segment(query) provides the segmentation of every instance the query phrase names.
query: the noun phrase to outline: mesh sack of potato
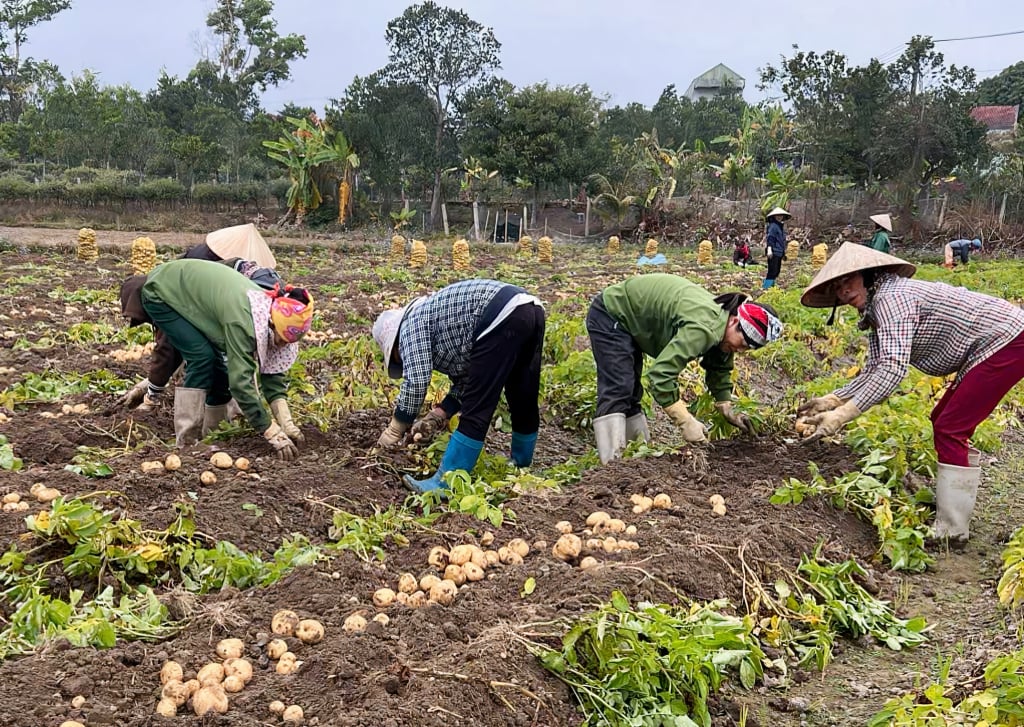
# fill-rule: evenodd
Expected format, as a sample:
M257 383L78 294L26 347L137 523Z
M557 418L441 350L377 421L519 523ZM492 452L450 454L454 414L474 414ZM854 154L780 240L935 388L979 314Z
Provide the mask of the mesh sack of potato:
M457 271L464 271L470 269L470 255L468 242L464 239L459 239L453 243L452 250L453 267Z
M651 238L646 241L645 253L644 253L646 257L654 257L658 252L658 242L655 238Z
M785 259L790 261L798 259L800 248L800 242L792 239L787 245Z
M711 265L713 262L713 245L710 240L705 239L700 242L698 246L697 261L700 265Z
M98 259L98 248L96 240L97 238L95 231L90 228L81 228L78 233L77 259L81 261L91 262Z
M410 267L416 269L422 268L426 264L427 254L425 243L419 240L413 240L409 261Z
M828 248L827 243L821 243L814 246L812 250L812 265L815 269L819 269L824 266L827 260L828 252Z
M538 241L537 247L538 261L544 263L550 263L553 259L553 239L547 236L543 236Z
M533 251L533 239L528 235L522 235L518 244L518 253L528 257L532 255Z
M156 266L157 262L156 248L154 242L148 237L138 237L133 241L130 256L130 263L136 275L146 275Z
M620 248L620 240L618 236L610 236L607 242L606 253L610 255L618 253Z
M403 261L405 257L405 251L406 241L403 236L396 234L391 238L390 253L389 258L392 263L399 263Z

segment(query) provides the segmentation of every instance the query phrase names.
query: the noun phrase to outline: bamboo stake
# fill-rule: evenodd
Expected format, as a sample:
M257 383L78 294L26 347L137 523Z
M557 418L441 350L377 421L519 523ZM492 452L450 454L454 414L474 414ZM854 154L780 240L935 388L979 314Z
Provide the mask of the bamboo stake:
M447 212L446 203L443 202L441 206L442 218L444 233L447 238L449 235L449 226Z
M584 225L584 237L589 237L589 224L591 205L591 200L589 196L587 196L586 201L586 205Z

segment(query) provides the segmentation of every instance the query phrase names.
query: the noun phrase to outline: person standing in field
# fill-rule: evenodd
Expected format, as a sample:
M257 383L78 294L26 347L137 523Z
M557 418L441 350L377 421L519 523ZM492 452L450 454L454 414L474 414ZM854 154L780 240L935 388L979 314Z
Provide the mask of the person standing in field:
M749 432L749 418L732 408L733 353L761 347L780 338L783 327L772 307L751 302L742 292L715 296L696 284L674 274L643 274L606 288L594 298L585 320L597 369L597 402L593 428L602 464L618 457L628 441L649 438L646 418L641 409L643 363L645 354L655 359L646 377L655 402L662 406L688 443L706 441L706 428L691 413L679 394L679 374L690 361L698 360L705 371L705 382L724 418L735 427Z
M391 378L402 378L398 400L390 422L377 441L378 447L391 448L405 440L407 434L416 442L425 444L447 426L449 418L459 412L459 424L449 441L438 470L430 477L419 481L406 474L402 483L412 491L423 492L446 487L445 474L455 470L473 471L503 389L508 404L512 428L511 459L517 467L528 467L532 462L540 423L539 402L541 357L545 328L545 312L539 300L519 287L495 280L475 279L456 282L401 308L383 311L372 326L372 334L383 353L385 369ZM447 375L453 385L443 401L419 418L434 369Z
M774 207L766 216L766 243L767 266L765 277L762 288L767 289L773 287L780 273L786 250L786 238L783 223L791 217L790 213L781 207Z
M969 261L970 251L981 251L982 247L982 241L978 239L969 240L965 239L959 239L947 243L944 247L944 267L951 269L953 268L957 259L961 263L966 265Z
M1004 300L943 283L911 280L917 268L911 263L854 243L846 243L821 269L801 297L802 305L829 309L848 304L860 313L859 327L868 332L868 358L860 373L850 383L823 397L812 399L799 409L798 427L808 442L831 436L866 410L888 398L897 389L911 365L931 376L957 375L932 412L933 438L938 464L935 488L937 510L933 531L935 537L956 542L966 542L981 476L977 453L968 443L976 428L1024 375L1024 310Z
M892 223L890 215L886 214L873 215L869 218L875 225L875 230L871 240L866 244L870 248L886 254L890 253L891 248L889 235L892 231Z

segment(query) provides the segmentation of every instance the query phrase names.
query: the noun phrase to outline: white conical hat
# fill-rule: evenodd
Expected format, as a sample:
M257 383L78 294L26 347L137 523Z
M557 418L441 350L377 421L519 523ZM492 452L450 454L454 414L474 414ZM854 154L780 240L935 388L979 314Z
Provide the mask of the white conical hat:
M250 223L241 225L224 228L209 233L206 238L206 243L210 250L225 260L232 258L241 258L256 262L259 266L274 269L276 268L276 261L272 252L254 224Z
M402 377L403 367L401 363L397 363L392 360L392 355L397 339L401 322L405 313L405 308L385 310L379 315L372 327L372 336L380 348L384 357L385 368L389 377L396 379Z
M916 271L916 266L901 259L881 252L856 242L845 242L839 250L818 272L801 297L802 305L814 308L828 308L839 304L831 284L836 280L850 273L875 269L893 273L903 277L912 277Z
M889 232L893 231L891 218L889 214L878 214L868 217L873 222L874 222Z
M779 215L784 216L788 218L792 216L789 212L782 208L777 206L765 215L766 218L768 218Z

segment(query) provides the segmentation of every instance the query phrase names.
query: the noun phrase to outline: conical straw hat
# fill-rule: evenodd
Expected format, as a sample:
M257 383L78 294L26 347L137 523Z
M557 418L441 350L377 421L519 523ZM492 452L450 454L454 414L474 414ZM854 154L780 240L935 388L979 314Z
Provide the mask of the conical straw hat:
M765 215L766 219L775 216L780 215L789 218L792 216L789 212L782 208L777 206Z
M916 266L901 259L878 251L856 242L845 242L838 251L818 272L807 289L802 293L801 302L804 306L815 308L828 308L839 304L832 286L834 281L850 273L871 270L882 270L904 277L912 277L916 271Z
M893 231L891 218L889 214L877 214L869 217L869 219L882 227L889 232Z
M210 250L225 260L232 258L241 258L256 262L259 266L272 269L276 269L276 261L269 247L253 223L241 225L224 228L209 233L206 238L206 243Z

